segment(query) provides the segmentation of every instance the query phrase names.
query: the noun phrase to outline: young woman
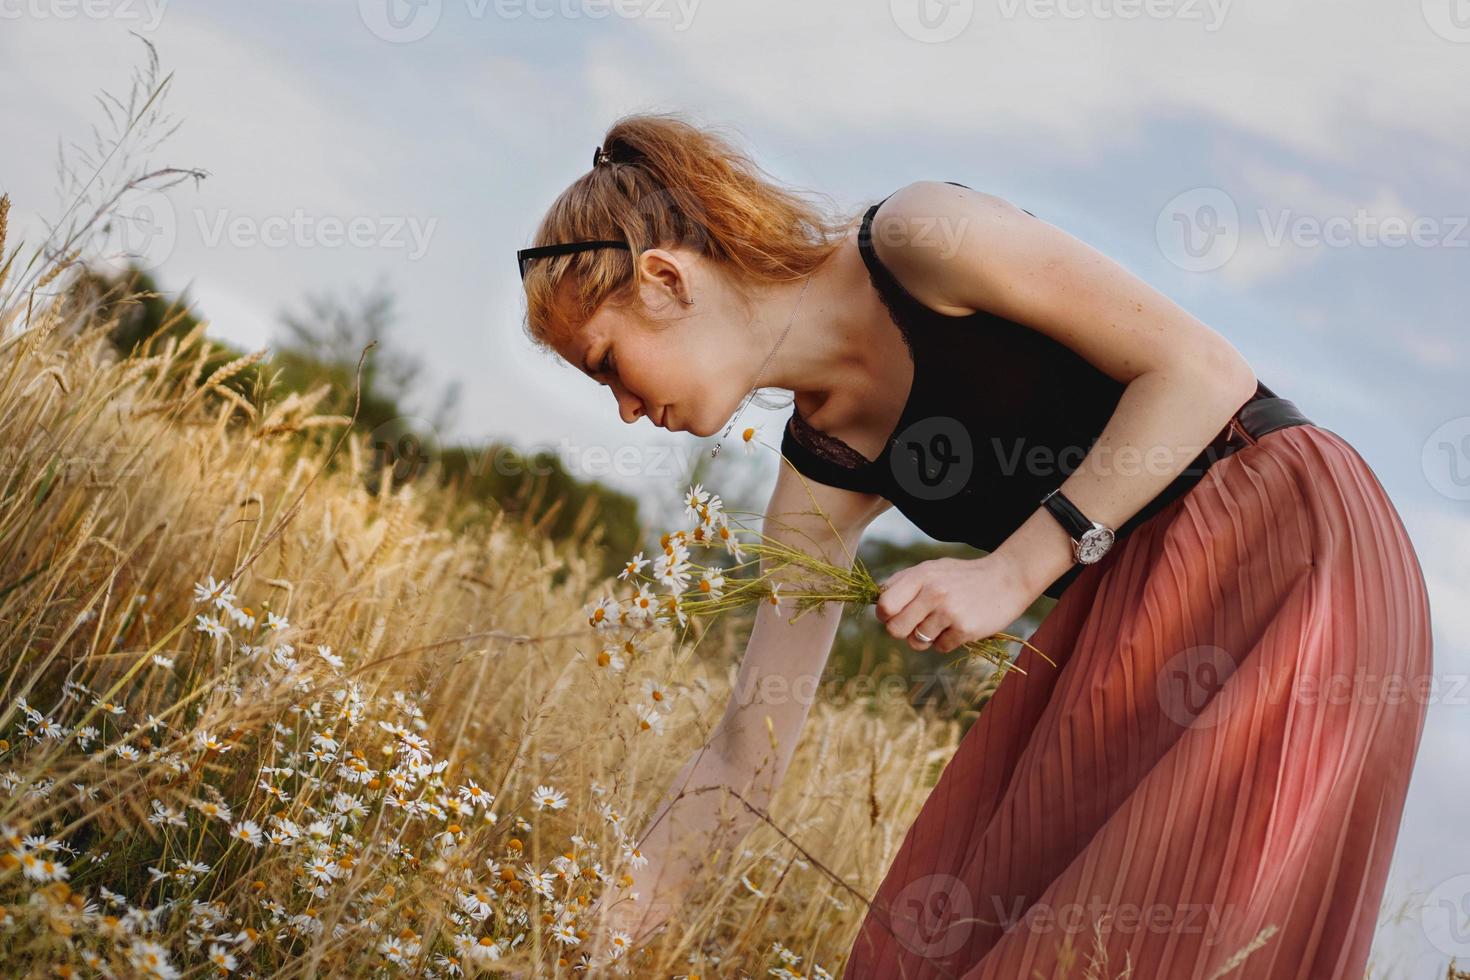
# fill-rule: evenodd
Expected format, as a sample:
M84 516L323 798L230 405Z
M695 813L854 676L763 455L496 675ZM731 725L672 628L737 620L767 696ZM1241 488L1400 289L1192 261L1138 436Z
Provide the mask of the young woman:
M1058 663L1055 668L1026 651L962 741L885 874L848 955L846 978L1051 977L1064 939L1087 951L1098 927L1112 968L1170 980L1212 977L1259 936L1242 974L1258 979L1362 977L1427 707L1419 687L1432 670L1429 608L1418 557L1384 488L1354 447L1263 385L1231 343L1108 258L1029 212L956 182L919 180L892 192L852 221L834 221L775 184L726 140L669 114L620 119L597 150L593 168L557 198L522 258L529 335L611 389L623 420L713 436L761 385L794 392L767 523L832 560L848 561L868 523L891 505L936 539L968 542L987 553L977 560L928 560L889 577L875 612L893 636L942 653L1010 626L1043 593L1060 599L1030 640ZM835 607L792 622L764 605L748 642L735 697L707 745L686 763L643 839L635 943L665 922L709 855L736 845L752 819L722 821L715 793L674 794L699 785L731 785L764 809L790 761L809 703L772 694L821 675L839 619Z

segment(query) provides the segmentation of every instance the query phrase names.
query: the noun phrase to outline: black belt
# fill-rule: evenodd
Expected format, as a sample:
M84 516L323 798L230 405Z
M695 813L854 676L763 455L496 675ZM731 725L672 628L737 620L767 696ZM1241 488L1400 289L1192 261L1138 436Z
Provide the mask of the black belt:
M1250 399L1241 405L1222 429L1175 479L1149 503L1115 531L1115 544L1174 500L1188 492L1204 475L1211 464L1251 444L1266 434L1292 425L1313 424L1291 400L1276 395L1258 379L1257 389ZM1044 594L1056 597L1088 566L1075 563L1066 573L1048 587Z
M1291 400L1278 396L1259 379L1255 393L1237 409L1228 422L1179 475L1148 505L1122 526L1125 533L1189 490L1204 474L1213 463L1255 442L1266 434L1288 426L1312 423Z
M1214 450L1214 460L1231 453L1243 445L1252 443L1267 433L1292 425L1313 424L1291 400L1276 395L1259 380L1256 391L1235 413L1225 427L1195 460L1197 464ZM1233 438L1241 430L1250 441Z

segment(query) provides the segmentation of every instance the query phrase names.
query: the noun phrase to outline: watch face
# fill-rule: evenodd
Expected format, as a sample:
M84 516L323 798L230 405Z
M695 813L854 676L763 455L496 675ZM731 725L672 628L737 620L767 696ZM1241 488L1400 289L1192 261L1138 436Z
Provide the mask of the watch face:
M1080 563L1089 564L1098 561L1109 549L1114 539L1114 535L1111 529L1094 527L1083 534L1080 540L1078 559Z

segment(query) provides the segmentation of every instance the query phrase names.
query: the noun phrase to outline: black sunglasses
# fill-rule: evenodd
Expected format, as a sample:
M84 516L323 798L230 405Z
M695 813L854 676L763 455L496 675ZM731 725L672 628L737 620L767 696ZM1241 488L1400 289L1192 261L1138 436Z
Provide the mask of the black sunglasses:
M517 250L517 255L521 278L524 282L526 270L525 264L528 259L571 253L603 247L631 248L625 241L599 240L553 244Z

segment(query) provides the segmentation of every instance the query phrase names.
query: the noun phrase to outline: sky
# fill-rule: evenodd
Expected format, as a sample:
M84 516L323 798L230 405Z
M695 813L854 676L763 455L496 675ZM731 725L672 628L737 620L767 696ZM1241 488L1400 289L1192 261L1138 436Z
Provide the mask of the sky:
M1410 921L1374 947L1405 977L1435 976L1451 954L1470 959L1470 928L1450 926L1450 910L1470 913L1470 836L1460 831L1470 794L1464 763L1470 714L1470 414L1466 304L1470 283L1470 11L1465 0L995 0L868 0L864 3L683 0L255 0L0 0L0 131L7 134L0 187L13 198L12 224L34 244L61 209L56 163L104 120L97 93L123 94L152 40L171 79L165 105L182 124L145 162L208 171L206 178L121 202L153 229L136 249L166 289L194 296L214 335L253 350L273 343L282 311L323 290L344 294L383 282L397 295L403 345L426 362L433 392L457 382L462 407L440 439L503 440L556 452L574 474L615 484L652 508L669 507L708 440L620 420L610 391L530 348L521 334L522 297L514 260L554 196L585 171L608 125L625 112L673 110L734 135L768 172L851 213L916 179L953 180L1009 200L1105 252L1231 340L1267 385L1356 447L1387 489L1412 537L1430 588L1438 684L1417 762L1388 891L1428 896ZM728 454L713 481L758 512L775 473L774 455ZM868 533L906 539L918 533L892 510ZM747 408L774 442L788 411Z

